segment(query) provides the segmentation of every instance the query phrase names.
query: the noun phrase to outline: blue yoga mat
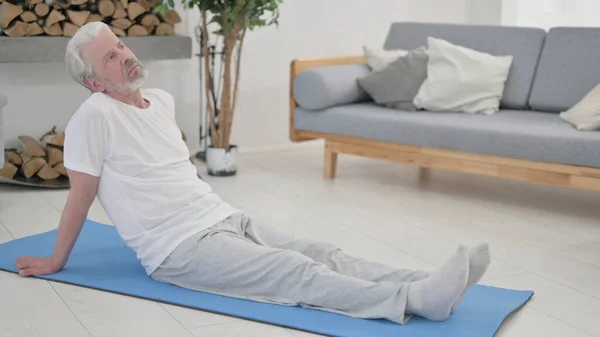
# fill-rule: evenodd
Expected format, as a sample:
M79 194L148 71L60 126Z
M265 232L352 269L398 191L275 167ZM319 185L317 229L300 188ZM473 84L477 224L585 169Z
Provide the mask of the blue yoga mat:
M237 299L189 290L156 281L146 275L134 252L125 245L114 227L87 220L68 263L62 271L53 275L44 276L40 278L191 308L329 336L358 337L400 337L404 336L453 337L492 337L509 314L523 306L534 293L530 291L519 291L478 285L467 294L458 310L446 322L432 322L415 316L405 325L396 324L386 320L372 320L351 318L346 316L311 309L275 305ZM51 256L54 247L57 230L14 240L0 245L0 269L16 273L15 261L20 256Z

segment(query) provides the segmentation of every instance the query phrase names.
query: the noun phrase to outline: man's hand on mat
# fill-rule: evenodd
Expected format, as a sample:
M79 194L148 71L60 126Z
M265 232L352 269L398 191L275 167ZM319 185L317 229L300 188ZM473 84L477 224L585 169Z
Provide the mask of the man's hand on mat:
M17 259L16 266L19 271L19 275L24 276L42 275L49 274L53 274L57 272L62 268L53 258L37 257L21 257Z
M52 274L56 273L62 269L66 263L77 238L85 222L89 209L95 198L99 181L99 177L67 169L71 186L68 198L64 208L58 230L57 238L54 251L51 257L35 257L25 256L17 258L16 265L20 275L25 276Z

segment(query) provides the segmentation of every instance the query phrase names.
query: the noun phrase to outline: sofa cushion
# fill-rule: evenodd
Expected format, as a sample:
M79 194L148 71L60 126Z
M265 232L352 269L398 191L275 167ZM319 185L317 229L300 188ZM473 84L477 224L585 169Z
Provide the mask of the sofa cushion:
M495 56L451 43L445 40L428 37L428 51L429 59L427 70L427 76L413 102L416 106L425 110L442 112L449 111L462 111L468 113L482 113L488 115L496 113L499 109L500 103L513 58L512 56Z
M562 119L572 125L578 130L583 131L596 131L600 130L600 83L579 102L570 109L559 114Z
M384 47L389 50L396 49L410 50L426 44L428 37L443 39L455 44L497 56L510 55L514 57L501 102L500 108L523 109L529 109L528 100L539 56L541 52L546 32L541 28L470 25L437 23L400 22L391 25Z
M293 84L293 97L299 105L307 109L314 110L318 110L334 106L367 101L370 100L369 95L357 84L357 79L361 78L370 74L371 70L367 64L358 64L356 65L330 66L311 68L300 72L296 77Z
M425 47L420 47L397 59L379 71L374 71L370 74L357 80L360 86L379 104L388 107L403 110L415 110L418 108L414 105L413 101L427 75L428 56Z
M584 27L557 27L549 30L540 60L529 103L533 109L558 113L569 109L577 103L600 82L600 28Z
M409 52L405 50L386 50L382 48L375 48L368 46L363 46L363 53L365 57L367 63L373 72L377 72L382 70L393 61L402 56L406 56Z
M575 130L572 126L560 119L558 115L527 110L501 110L493 115L473 115L460 112L443 114L425 111L413 112L404 112L379 106L374 103L360 103L341 107L334 107L317 112L297 108L294 115L295 129L349 136L409 145L435 148L545 162L600 167L600 157L596 154L600 146L600 132L583 132Z

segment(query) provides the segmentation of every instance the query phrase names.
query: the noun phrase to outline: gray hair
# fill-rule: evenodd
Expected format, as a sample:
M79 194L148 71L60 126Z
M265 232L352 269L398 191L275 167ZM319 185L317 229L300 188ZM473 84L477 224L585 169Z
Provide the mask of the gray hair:
M92 90L85 81L94 78L96 75L93 68L82 59L81 54L81 47L86 44L105 30L112 32L108 26L102 22L90 22L78 29L78 30L70 40L66 48L65 61L67 69L72 78L80 84L92 92Z

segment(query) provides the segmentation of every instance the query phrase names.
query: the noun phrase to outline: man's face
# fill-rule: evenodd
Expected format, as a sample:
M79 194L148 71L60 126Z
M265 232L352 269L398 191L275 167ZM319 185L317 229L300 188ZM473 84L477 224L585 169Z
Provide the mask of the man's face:
M94 69L97 78L88 81L88 84L96 91L105 92L105 91L123 94L132 92L138 89L143 83L147 75L145 70L131 51L111 32L103 31L100 35L91 41L82 48L82 57Z

